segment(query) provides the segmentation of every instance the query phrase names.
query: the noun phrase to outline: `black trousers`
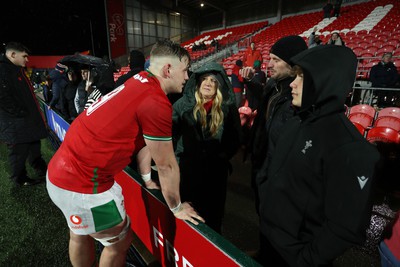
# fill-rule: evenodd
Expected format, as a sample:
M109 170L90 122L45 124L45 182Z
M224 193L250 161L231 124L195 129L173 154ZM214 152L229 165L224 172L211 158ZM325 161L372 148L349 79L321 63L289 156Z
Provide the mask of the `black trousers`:
M37 174L41 176L45 175L47 168L47 164L43 159L41 155L41 144L40 139L36 141L27 143L11 144L7 144L9 155L9 162L11 170L11 178L17 181L22 181L26 178L27 174L26 167L26 161L28 161L29 165L35 170Z

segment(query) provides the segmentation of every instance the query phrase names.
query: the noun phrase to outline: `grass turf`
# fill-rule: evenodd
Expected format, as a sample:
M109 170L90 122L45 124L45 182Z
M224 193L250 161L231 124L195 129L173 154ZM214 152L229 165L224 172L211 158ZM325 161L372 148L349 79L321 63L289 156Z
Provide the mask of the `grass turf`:
M0 144L0 235L0 266L71 266L68 255L68 247L69 233L66 222L61 212L51 201L47 193L45 182L35 186L21 187L16 187L9 178L9 167L8 162L7 149L4 144ZM54 153L51 143L47 139L42 141L42 155L47 163ZM37 178L32 170L28 167L28 175L33 179Z

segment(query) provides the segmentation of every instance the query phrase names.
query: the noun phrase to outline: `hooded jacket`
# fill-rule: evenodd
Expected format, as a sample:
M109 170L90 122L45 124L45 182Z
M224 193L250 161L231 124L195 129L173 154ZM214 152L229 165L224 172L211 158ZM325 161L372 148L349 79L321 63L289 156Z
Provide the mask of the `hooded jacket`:
M291 266L319 266L330 263L352 246L363 242L369 221L372 204L370 200L375 166L380 157L377 150L365 140L344 114L344 105L346 97L354 82L357 60L351 49L340 46L319 46L304 51L291 59L292 63L301 67L304 74L303 82L302 105L296 116L286 123L277 144L268 172L268 179L261 181L260 192L260 226L262 232L281 255Z
M47 135L47 130L32 86L31 85L29 80L25 74L24 69L15 65L4 55L0 55L0 141L10 144L24 143L36 141L46 137Z
M173 112L174 134L177 145L176 154L179 158L181 154L196 154L200 151L204 151L204 144L207 148L205 153L216 153L229 160L236 152L240 143L240 118L235 103L235 99L231 84L224 70L221 65L212 62L204 66L192 74L185 87L183 95L173 106ZM196 103L195 96L195 91L199 77L207 73L213 73L223 84L221 90L223 100L221 108L224 114L224 122L220 130L215 137L207 136L207 133L201 129L200 122L196 122L193 115L193 109ZM217 146L206 144L218 143Z
M226 185L228 174L230 168L229 161L237 151L240 145L241 133L240 119L235 103L234 95L231 84L222 66L216 63L210 63L205 65L197 71L192 74L185 87L183 95L173 106L173 135L176 148L175 153L180 164L181 178L181 185L182 199L191 201L196 208L214 230L220 231L221 222L225 203ZM196 102L195 97L195 92L198 82L199 77L206 73L210 73L214 74L221 85L221 92L223 97L223 101L221 107L224 117L222 126L215 136L211 136L209 132L209 128L203 129L199 121L194 119L193 111ZM212 115L207 114L207 122Z

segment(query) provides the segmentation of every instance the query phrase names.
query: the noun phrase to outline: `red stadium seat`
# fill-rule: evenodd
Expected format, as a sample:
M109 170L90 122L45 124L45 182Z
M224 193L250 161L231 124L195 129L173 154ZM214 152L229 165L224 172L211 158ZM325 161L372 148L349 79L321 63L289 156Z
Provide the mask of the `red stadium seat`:
M358 46L364 48L368 48L366 47L370 46L370 43L365 41L363 41L359 43Z
M375 123L374 122L374 127L385 127L390 128L397 131L400 131L400 119L393 117L382 117L378 119L377 119Z
M356 123L357 123L361 125L366 129L369 127L371 127L373 122L373 117L370 116L366 114L362 113L354 113L356 114L351 114L349 115L349 119L353 124Z
M377 120L383 117L394 117L398 119L400 119L400 108L396 107L386 107L388 108L384 108L379 111L377 116Z
M399 143L400 141L400 137L398 132L390 128L382 127L374 127L368 131L366 139L371 143L376 142L386 142Z
M357 113L361 113L366 114L373 118L374 119L376 115L376 110L372 106L365 104L360 104L352 107L350 109L349 115L355 114Z
M360 124L356 122L352 122L353 124L362 135L364 136L365 132L366 132L366 128L365 128Z

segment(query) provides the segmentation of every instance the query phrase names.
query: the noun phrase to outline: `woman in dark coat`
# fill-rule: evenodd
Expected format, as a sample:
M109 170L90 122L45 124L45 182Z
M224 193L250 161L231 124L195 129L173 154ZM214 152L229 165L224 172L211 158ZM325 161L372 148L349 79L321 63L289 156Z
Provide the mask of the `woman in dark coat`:
M191 201L200 214L206 219L206 224L216 231L221 233L221 228L226 195L227 178L231 168L229 161L237 151L240 145L240 121L231 84L222 66L216 63L209 63L192 74L185 87L184 94L173 106L173 131L176 148L176 155L180 164L181 178L181 191L182 201Z

